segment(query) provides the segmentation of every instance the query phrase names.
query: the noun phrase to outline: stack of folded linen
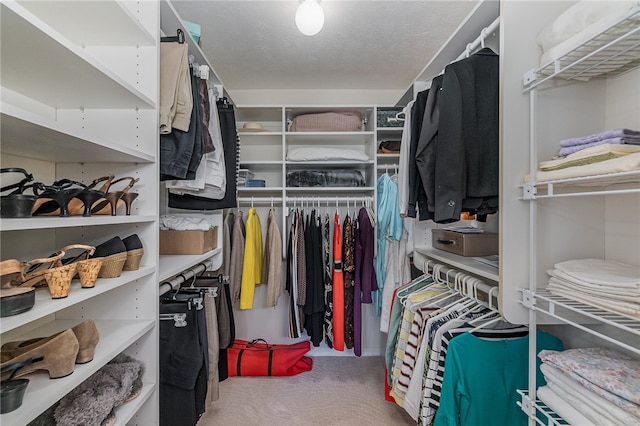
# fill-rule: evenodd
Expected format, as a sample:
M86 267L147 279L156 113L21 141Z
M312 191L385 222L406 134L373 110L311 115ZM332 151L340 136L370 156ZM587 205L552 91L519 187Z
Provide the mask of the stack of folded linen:
M554 269L547 271L550 277L547 289L553 294L571 299L636 319L640 319L640 267L603 259L575 259L554 264Z
M625 144L640 145L640 131L638 131L627 129L614 129L582 137L561 140L559 155L564 156L595 146L606 144Z
M541 182L554 180L590 176L632 171L640 169L640 137L636 144L626 144L606 143L589 147L556 159L539 162L539 169L536 174L536 181ZM524 181L529 181L531 176L527 176Z
M604 426L613 425L640 425L640 362L607 348L580 348L561 351L543 350L538 355L542 362L540 369L546 381L546 386L540 387L537 392L538 397L558 414L571 424Z

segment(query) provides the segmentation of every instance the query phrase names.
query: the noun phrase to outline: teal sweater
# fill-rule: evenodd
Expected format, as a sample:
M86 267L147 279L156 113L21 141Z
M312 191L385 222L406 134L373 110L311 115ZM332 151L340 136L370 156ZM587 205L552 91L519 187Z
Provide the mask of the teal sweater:
M519 398L516 389L528 389L528 336L510 339L488 339L477 337L469 333L464 333L451 340L448 347L440 403L434 422L434 426L527 426L527 417L516 403ZM543 349L563 350L563 343L553 335L537 330L537 353ZM536 356L537 366L537 385L544 385L545 381L539 369L540 361Z

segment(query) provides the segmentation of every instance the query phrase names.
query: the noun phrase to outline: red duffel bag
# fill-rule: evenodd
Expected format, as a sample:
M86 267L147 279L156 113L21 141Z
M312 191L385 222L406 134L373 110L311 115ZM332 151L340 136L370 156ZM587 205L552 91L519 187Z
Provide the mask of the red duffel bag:
M292 344L268 344L264 339L256 339L250 342L236 339L231 347L227 349L228 357L228 376L292 376L312 369L312 359L304 355L310 350L310 341L305 341Z

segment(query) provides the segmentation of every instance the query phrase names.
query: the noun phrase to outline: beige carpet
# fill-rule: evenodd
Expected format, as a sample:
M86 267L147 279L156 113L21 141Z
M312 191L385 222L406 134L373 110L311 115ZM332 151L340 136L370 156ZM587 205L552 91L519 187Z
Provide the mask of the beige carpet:
M198 426L222 425L227 426L243 425L314 426L346 425L353 426L414 425L416 424L406 412L395 404L384 400L384 363L382 357L315 357L312 371L289 377L232 377L220 383L220 399L207 410L199 422Z

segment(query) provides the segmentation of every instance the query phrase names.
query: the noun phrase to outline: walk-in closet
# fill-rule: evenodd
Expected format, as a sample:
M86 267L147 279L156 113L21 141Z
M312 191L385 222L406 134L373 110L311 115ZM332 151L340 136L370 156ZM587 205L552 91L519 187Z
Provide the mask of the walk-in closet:
M416 425L427 426L640 426L640 4L639 0L449 1L269 0L265 1L135 0L58 1L2 0L0 7L0 423L4 426Z

